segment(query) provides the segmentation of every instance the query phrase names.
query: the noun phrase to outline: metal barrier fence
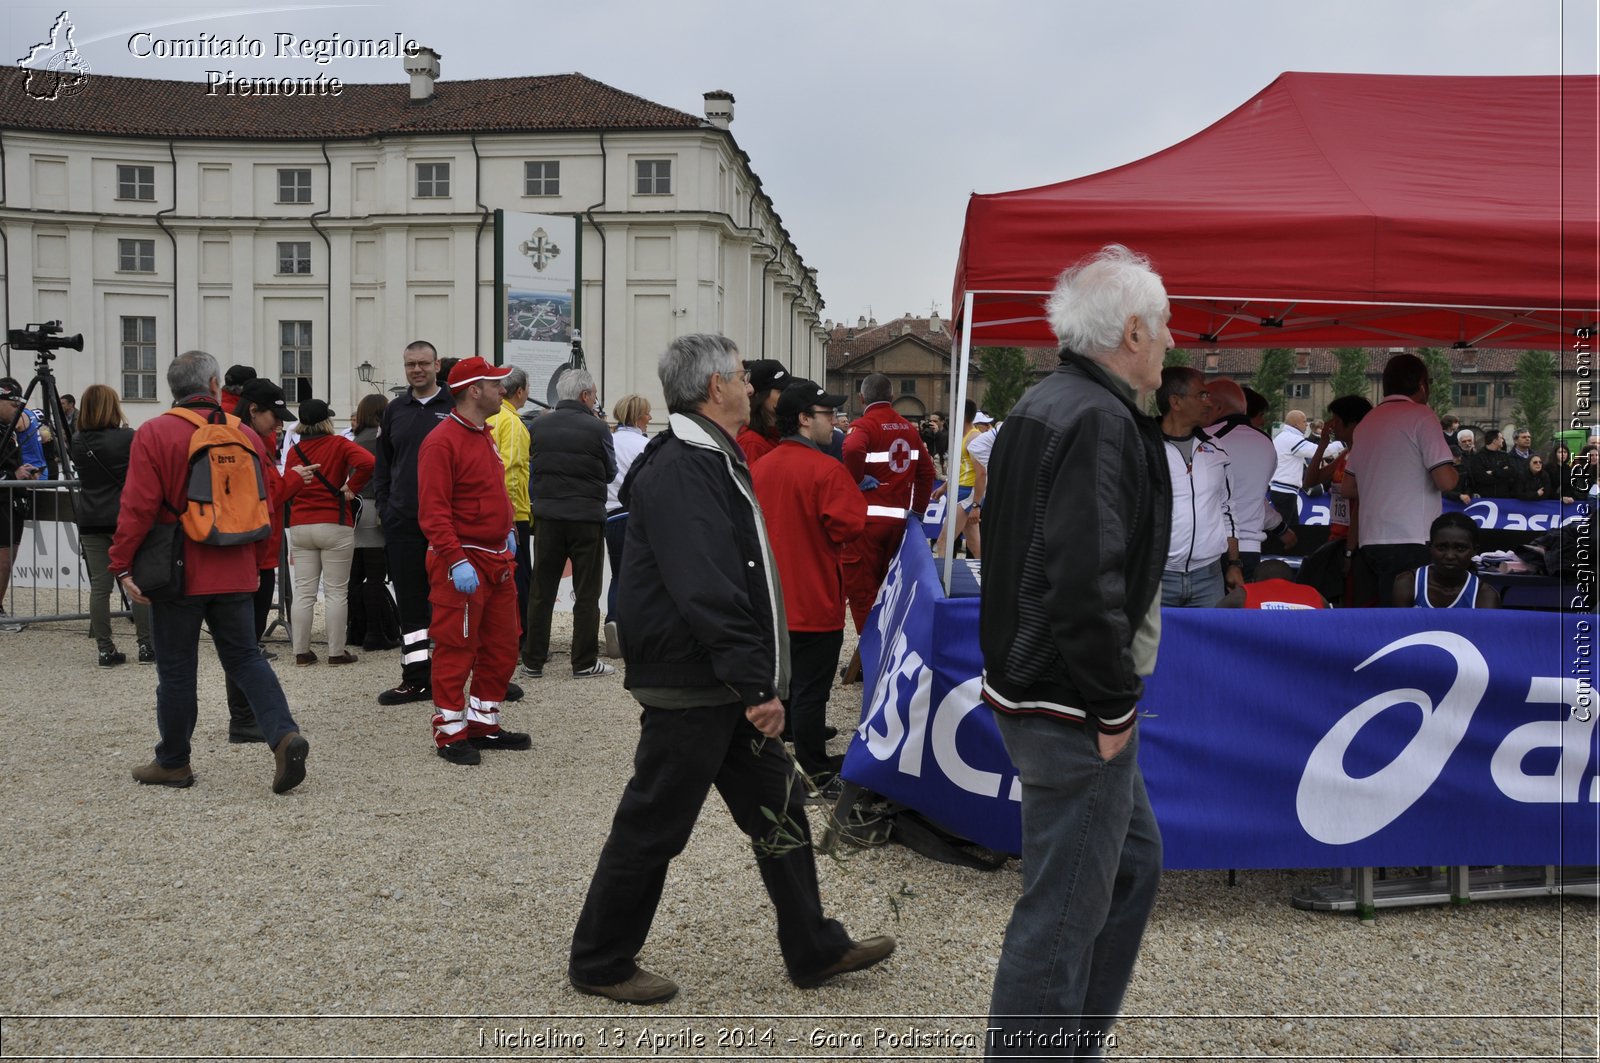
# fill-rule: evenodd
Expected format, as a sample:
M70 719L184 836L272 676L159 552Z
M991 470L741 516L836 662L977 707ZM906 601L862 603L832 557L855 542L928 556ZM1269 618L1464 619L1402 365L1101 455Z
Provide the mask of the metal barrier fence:
M14 539L5 558L0 558L0 568L9 560L9 580L0 599L7 624L88 619L90 582L73 514L81 483L75 480L18 481L0 479L0 550ZM113 617L132 615L118 588L112 596Z

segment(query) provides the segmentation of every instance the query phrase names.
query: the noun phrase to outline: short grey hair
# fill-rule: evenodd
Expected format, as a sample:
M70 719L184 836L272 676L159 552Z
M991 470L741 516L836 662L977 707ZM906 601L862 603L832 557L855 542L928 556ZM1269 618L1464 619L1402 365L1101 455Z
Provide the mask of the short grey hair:
M888 376L880 373L872 373L865 378L861 386L861 395L865 402L872 403L889 401L893 398L892 384Z
M1110 244L1064 271L1045 304L1051 326L1062 346L1088 358L1100 359L1120 346L1126 321L1130 315L1136 316L1152 331L1164 326L1171 316L1162 278L1153 270L1147 257L1118 244Z
M508 395L527 386L527 373L523 369L514 367L502 382L505 390Z
M166 375L169 388L175 401L199 394L210 393L210 380L223 378L219 364L214 356L201 350L191 350L177 356L169 366Z
M737 347L731 340L720 334L696 333L678 337L671 341L659 360L658 373L670 413L696 413L709 396L710 379L713 374L732 375L742 368Z
M584 392L597 390L594 379L586 369L574 368L561 375L556 384L556 393L558 400L577 400Z

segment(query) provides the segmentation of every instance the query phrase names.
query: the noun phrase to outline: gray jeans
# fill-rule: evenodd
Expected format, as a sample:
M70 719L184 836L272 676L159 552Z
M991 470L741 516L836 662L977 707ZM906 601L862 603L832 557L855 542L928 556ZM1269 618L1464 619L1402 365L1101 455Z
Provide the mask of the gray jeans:
M1100 760L1094 726L996 713L997 725L1022 782L1022 893L1008 922L992 996L986 1044L986 1056L1039 1055L1070 1058L1100 1058L1132 974L1161 875L1162 844L1137 761L1138 732L1111 762Z
M113 539L110 534L86 533L80 535L80 544L90 575L90 633L102 653L115 650L111 630L109 601L114 582L109 567L108 553ZM132 603L132 615L138 643L143 646L150 642L148 605Z

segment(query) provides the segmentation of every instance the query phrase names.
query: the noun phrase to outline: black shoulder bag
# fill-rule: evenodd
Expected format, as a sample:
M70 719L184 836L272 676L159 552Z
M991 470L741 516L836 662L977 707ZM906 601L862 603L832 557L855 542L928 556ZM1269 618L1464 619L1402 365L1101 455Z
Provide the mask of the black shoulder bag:
M318 469L314 469L313 475L332 492L340 506L340 524L354 527L360 517L364 501L358 496L347 499L343 491L335 486ZM304 453L297 442L294 448L295 453L300 459L303 466L314 465ZM350 520L346 521L345 517L348 510Z

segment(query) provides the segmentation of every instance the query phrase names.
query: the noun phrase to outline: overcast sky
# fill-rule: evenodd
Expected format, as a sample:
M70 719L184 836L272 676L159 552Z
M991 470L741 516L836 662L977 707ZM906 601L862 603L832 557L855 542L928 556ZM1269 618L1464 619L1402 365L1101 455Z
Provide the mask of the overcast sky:
M727 89L738 99L732 133L748 155L807 265L817 269L828 318L948 312L967 196L1074 178L1143 157L1200 130L1242 103L1285 70L1441 74L1596 73L1596 0L1328 0L1316 4L1268 0L1048 0L976 3L941 0L816 0L778 5L754 0L587 0L566 4L456 0L447 3L325 4L134 3L70 5L78 46L94 72L201 81L208 67L279 76L321 70L349 81L404 81L393 59L345 60L319 68L303 62L138 59L129 53L127 37L141 29L190 38L196 34L377 37L401 33L441 52L442 80L574 71L698 116L706 90ZM62 6L23 3L3 13L5 62L15 63L49 28Z

